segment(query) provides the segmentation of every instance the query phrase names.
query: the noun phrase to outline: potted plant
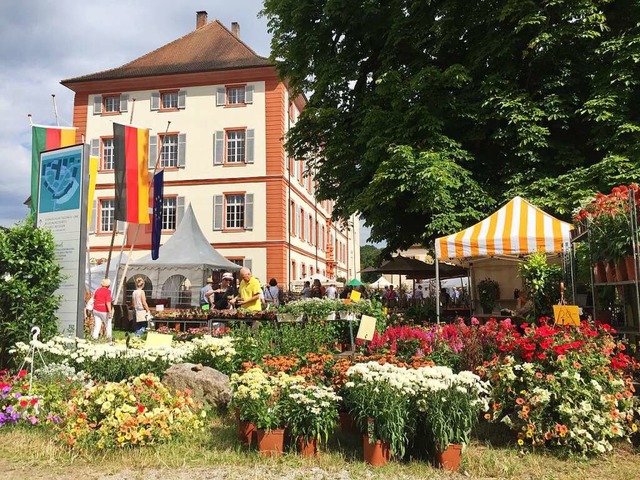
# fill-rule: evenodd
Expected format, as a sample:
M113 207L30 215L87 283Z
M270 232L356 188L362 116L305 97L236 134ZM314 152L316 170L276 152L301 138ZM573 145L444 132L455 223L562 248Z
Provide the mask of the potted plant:
M465 371L455 374L447 367L427 367L421 369L423 378L428 377L430 381L420 382L415 402L418 410L419 423L424 430L431 443L428 447L433 453L436 466L457 472L460 464L463 445L468 444L470 435L473 428L477 423L481 412L487 409L488 387L479 377L470 372Z
M499 283L489 278L485 279L480 281L477 286L480 302L484 313L491 313L495 307L500 297Z
M292 438L296 439L302 456L315 456L318 450L318 441L327 441L329 435L335 427L338 419L338 407L341 397L337 396L332 388L310 384L306 385L300 384L292 384L285 392L282 399L284 423L291 433Z
M257 432L257 443L260 454L266 457L281 456L284 450L283 394L290 385L302 382L304 377L296 376L291 376L283 372L279 372L272 377L257 367L249 370L242 375L232 374L231 382L233 393L232 406L239 408L239 420L254 424Z
M573 218L579 228L584 227L588 228L592 264L600 267L594 269L597 282L606 281L602 277L602 271L604 266L607 282L635 279L635 261L633 255L633 244L630 211L633 199L640 207L640 193L637 185L633 184L628 186L622 185L613 188L610 194L606 195L598 193L592 201Z
M411 398L401 386L407 383L397 378L402 372L394 372L393 376L384 375L385 365L381 365L376 362L369 362L353 365L347 372L348 380L344 387L346 405L363 433L363 442L365 461L374 466L384 465L392 455L403 457L409 440L414 423L413 410Z

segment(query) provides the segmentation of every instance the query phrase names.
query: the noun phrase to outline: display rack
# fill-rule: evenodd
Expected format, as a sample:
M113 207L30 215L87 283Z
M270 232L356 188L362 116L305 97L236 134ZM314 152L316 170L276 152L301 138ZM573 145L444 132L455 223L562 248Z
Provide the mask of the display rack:
M598 304L598 290L607 287L612 287L616 289L617 296L621 301L617 304L605 307L610 308L612 315L612 324L620 334L631 337L634 342L640 339L640 247L638 233L638 212L636 206L635 192L629 188L629 198L630 234L634 267L633 279L621 281L607 282L596 282L593 267L590 267L591 291L592 303L586 307L591 309L593 320L603 310L603 306ZM592 232L588 221L583 230L574 235L568 248L563 253L562 261L565 274L565 281L575 303L576 295L576 245L581 242L587 242L589 249L589 259L593 258L593 248L591 240Z

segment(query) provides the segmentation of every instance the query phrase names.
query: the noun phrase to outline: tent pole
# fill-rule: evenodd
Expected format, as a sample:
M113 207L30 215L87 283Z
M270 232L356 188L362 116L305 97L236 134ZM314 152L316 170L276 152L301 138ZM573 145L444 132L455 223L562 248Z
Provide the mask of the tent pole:
M140 224L136 224L136 230L134 236L133 242L131 243L127 260L125 264L124 270L119 282L118 283L118 287L117 292L115 298L116 302L117 302L123 287L130 261L133 249L136 242L137 238L139 232ZM118 269L116 272L116 281L117 279L117 274L119 270L120 265L120 259L118 263ZM126 300L124 297L122 303L123 305L126 303L124 300ZM122 252L120 258L122 257Z
M437 322L439 325L440 321L440 281L439 266L439 262L437 258L436 257L435 264L435 271L436 279L435 277L436 285L436 314Z

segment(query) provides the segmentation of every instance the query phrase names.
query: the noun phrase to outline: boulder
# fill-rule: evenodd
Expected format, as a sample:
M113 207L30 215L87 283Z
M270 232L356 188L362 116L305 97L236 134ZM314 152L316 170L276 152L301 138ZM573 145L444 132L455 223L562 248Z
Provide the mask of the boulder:
M213 407L226 408L230 402L232 393L229 378L228 376L212 368L204 366L200 364L196 365L191 363L184 363L180 364L175 364L166 370L162 379L162 383L168 387L184 391L184 390L189 389L194 400L204 402Z

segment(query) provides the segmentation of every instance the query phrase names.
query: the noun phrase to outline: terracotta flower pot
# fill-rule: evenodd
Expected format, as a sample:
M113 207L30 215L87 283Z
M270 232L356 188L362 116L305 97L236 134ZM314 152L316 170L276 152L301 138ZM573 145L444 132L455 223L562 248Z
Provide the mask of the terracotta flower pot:
M308 441L303 438L304 437L299 437L297 440L298 447L300 452L303 457L313 457L317 456L318 451L317 446L317 438L314 438Z
M597 261L593 266L594 281L597 283L602 283L606 282L606 271L605 262L601 261Z
M359 431L355 421L353 417L350 413L346 412L339 412L339 422L342 433L359 433Z
M629 280L635 280L635 274L636 270L635 259L633 255L629 255L624 258L627 274L628 281Z
M264 457L277 457L282 456L284 449L284 429L276 429L268 431L260 429L257 429L257 435L258 449L260 454Z
M627 271L626 264L624 258L622 258L615 263L615 267L616 271L617 281L626 281L630 279Z
M363 441L364 461L375 467L383 466L388 463L391 457L390 444L384 443L380 440L376 440L375 443L370 443L368 435L363 435Z
M605 266L606 276L606 281L609 283L616 282L617 280L617 276L614 262L610 260L610 261L606 262Z
M461 461L462 445L458 444L450 444L445 451L441 452L437 451L435 455L435 465L446 470L454 471L458 471Z
M255 424L248 422L244 422L240 421L238 424L238 437L241 443L245 446L249 447L256 444L256 440L257 430Z

